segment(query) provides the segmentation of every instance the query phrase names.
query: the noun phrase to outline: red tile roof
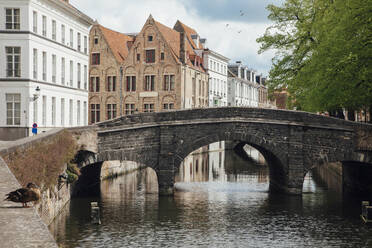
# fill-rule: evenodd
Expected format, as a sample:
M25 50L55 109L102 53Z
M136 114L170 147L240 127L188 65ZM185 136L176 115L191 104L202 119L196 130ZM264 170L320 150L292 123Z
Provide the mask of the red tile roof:
M116 59L119 63L121 63L125 60L129 53L129 50L134 40L134 38L126 35L122 33L117 32L104 27L102 25L98 24L98 26L102 33Z
M174 29L168 27L156 21L154 21L155 24L159 30L162 35L169 45L171 49L173 54L180 63L180 59L181 58L180 53L180 33ZM193 46L190 42L190 39L186 39L185 47L186 55L186 64L195 69L203 72L205 71L201 65L197 66L198 65L193 65L190 59L190 58L194 58L196 55L194 51Z
M194 50L195 49L204 49L203 45L199 42L198 46L196 45L191 36L192 35L198 35L198 33L192 28L186 25L180 21L178 19L179 24L181 25L185 32L189 41L191 44Z

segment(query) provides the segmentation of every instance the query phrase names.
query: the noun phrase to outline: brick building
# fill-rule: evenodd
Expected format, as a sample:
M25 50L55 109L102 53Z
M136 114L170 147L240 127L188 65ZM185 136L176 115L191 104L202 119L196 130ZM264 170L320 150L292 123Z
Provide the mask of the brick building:
M122 89L120 82L120 69L125 59L128 55L129 50L134 38L130 36L108 29L95 22L90 32L90 64L89 103L89 122L93 123L115 118L121 114L123 108L122 93L121 95Z
M156 21L150 16L135 40L127 58L123 63L124 73L124 88L123 92L124 100L124 115L130 114L136 111L142 112L165 111L171 109L182 109L204 107L208 105L208 77L202 65L202 57L197 55L192 46L190 40L184 32L179 32Z
M140 33L136 35L127 35L110 30L98 24L94 25L90 32L91 58L89 97L90 124L137 112L155 112L176 109L198 108L208 106L208 75L205 71L202 64L202 58L193 47L192 41L184 31L179 32L158 22L150 15Z

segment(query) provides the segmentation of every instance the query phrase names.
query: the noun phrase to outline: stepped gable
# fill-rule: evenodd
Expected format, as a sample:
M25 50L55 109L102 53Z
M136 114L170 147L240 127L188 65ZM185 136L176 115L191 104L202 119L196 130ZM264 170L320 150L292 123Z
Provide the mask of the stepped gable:
M119 63L121 63L127 58L129 51L131 45L134 40L134 38L132 37L119 32L117 32L102 26L102 25L98 24L98 26L102 33L115 58Z

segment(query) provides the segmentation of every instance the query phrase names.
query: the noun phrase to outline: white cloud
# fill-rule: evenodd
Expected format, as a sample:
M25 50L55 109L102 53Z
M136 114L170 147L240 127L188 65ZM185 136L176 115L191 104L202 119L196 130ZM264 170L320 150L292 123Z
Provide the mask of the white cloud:
M188 7L179 0L93 0L69 0L73 5L94 19L98 20L100 24L117 31L126 33L139 32L150 14L158 21L170 27L174 25L178 19L193 28L200 34L202 38L207 38L209 48L218 52L231 59L231 62L238 60L242 61L249 66L255 69L260 73L267 75L271 65L271 58L274 53L266 53L262 55L258 55L259 44L256 43L256 38L263 34L269 23L253 23L224 20L212 19L200 16L200 12L195 9ZM227 28L225 24L229 24Z

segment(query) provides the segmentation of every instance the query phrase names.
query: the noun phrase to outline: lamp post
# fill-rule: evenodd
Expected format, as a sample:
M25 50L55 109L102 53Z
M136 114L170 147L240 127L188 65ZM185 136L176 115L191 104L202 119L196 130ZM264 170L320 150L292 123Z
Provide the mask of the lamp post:
M40 95L40 88L38 85L35 90L35 92L32 97L29 98L29 102L36 102L38 99ZM28 135L28 114L27 110L23 111L25 112L25 118L26 134L26 138ZM34 112L35 110L35 103L34 105Z

